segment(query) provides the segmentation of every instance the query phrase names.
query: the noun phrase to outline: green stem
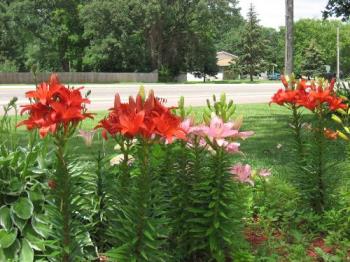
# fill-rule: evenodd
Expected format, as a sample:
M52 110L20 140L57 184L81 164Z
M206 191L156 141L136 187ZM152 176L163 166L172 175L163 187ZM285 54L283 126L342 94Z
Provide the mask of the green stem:
M213 218L210 227L213 229L211 234L209 235L209 242L217 243L217 246L210 246L211 252L217 261L224 261L225 259L226 248L225 241L223 240L225 236L223 230L222 232L223 223L225 223L220 217L219 212L226 213L225 207L221 204L226 202L223 196L225 189L224 187L225 183L224 175L225 175L224 151L220 146L216 151L214 158L215 171L214 172L213 183L212 185L214 190L213 191L211 199L211 203L215 202L213 208ZM210 238L214 238L216 240L210 239Z
M149 157L150 152L149 145L144 139L142 142L141 149L142 161L141 159L142 166L140 169L141 173L138 179L138 183L139 199L140 201L138 207L138 222L136 227L136 231L137 239L135 247L136 255L139 259L143 256L141 255L144 235L144 229L147 217L146 214L149 202L150 180L151 179Z
M97 160L97 195L99 199L99 208L98 212L96 216L98 222L96 226L96 230L95 234L96 242L98 253L101 253L105 251L104 248L104 239L105 227L103 219L103 214L105 210L105 198L103 178L103 162L102 164L103 157L101 156L101 152L99 152Z
M128 163L129 165L129 154L131 143L130 141L122 139L123 140L119 143L123 157L123 161L120 167L121 167L121 171L120 180L121 181L120 185L123 192L123 194L124 194L128 193L126 191L129 185L129 181L130 177L129 168Z
M304 144L302 139L301 124L301 118L298 112L298 108L294 105L292 107L293 116L292 123L294 127L294 131L295 139L297 146L298 160L299 166L303 167L305 158L304 157L305 152L304 151Z
M64 137L57 139L57 149L58 171L57 175L60 176L58 179L60 181L58 191L59 192L57 204L63 221L62 244L62 262L68 262L70 259L70 254L69 250L71 245L71 230L70 226L71 220L71 211L70 194L71 190L70 179L70 175L68 170L67 163L64 156L64 150L66 142Z
M317 198L315 202L315 211L318 213L322 213L324 209L325 203L324 195L325 189L324 180L323 182L324 172L324 151L325 149L324 144L325 140L323 132L324 126L324 119L322 111L321 111L318 117L318 129L315 134L316 142L317 146L316 149L316 153L317 157L316 161L317 189Z

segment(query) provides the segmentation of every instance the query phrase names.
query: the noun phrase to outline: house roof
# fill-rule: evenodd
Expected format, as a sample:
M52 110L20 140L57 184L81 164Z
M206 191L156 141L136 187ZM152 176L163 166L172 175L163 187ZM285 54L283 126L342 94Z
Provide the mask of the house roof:
M221 52L217 52L217 65L220 67L226 67L231 65L231 63L235 61L238 57L230 53L223 51L219 51Z

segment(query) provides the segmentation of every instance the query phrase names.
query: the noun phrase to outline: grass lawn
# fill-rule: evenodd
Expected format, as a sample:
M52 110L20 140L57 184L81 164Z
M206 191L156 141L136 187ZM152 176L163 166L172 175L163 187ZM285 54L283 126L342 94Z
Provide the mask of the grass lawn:
M263 168L261 167L271 168L274 174L278 175L288 173L288 163L292 160L293 154L290 150L293 142L291 130L288 125L288 121L291 113L286 109L280 106L264 104L247 104L243 105L237 105L236 116L244 116L242 130L254 131L255 135L245 141L241 141L241 149L244 155L234 156L239 158L239 161L253 165L256 168ZM70 150L73 154L81 155L87 157L96 156L98 151L105 149L107 153L113 151L114 143L112 138L105 142L101 137L99 133L94 140L93 146L89 148L86 147L81 137L75 137ZM108 112L97 112L93 121L89 119L83 122L82 129L89 130L94 128L97 124ZM340 142L334 142L334 147L331 156L341 161L344 154L341 154L342 147L338 147ZM19 133L23 142L27 140L25 129L20 127ZM194 111L199 118L203 108L193 108Z

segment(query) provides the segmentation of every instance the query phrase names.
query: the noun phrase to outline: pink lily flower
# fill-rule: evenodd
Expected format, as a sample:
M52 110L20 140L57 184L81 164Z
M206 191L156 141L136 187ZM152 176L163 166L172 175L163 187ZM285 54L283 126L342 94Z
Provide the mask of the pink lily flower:
M203 136L203 128L205 128L206 127L202 125L196 126L194 124L194 120L190 118L187 118L182 122L180 126L185 133L189 135L190 134L196 135Z
M188 134L190 133L193 121L191 120L193 119L188 118L184 120L180 125L180 126L185 133Z
M203 133L212 139L220 139L233 136L238 135L238 130L233 130L233 123L225 123L218 117L214 114L212 117L209 127L203 127Z
M248 183L253 186L254 186L254 183L252 179L251 178L252 173L252 169L250 165L247 164L245 165L238 163L231 168L230 173L235 177L233 178L243 183Z
M82 137L83 138L86 145L87 146L91 146L92 144L93 138L96 132L96 130L87 131L83 130L80 129L79 132L78 136Z
M240 148L240 143L230 142L232 143L228 143L225 148L226 148L226 150L227 152L232 154L237 153L241 153Z
M240 143L233 142L229 142L223 139L220 139L216 140L218 146L223 147L224 147L227 152L230 153L242 153L239 151L240 147Z
M252 131L245 131L243 132L239 132L238 137L244 140L245 140L250 137L254 135L256 133Z
M263 177L267 177L271 175L271 170L269 169L264 168L260 170L259 175L259 176Z

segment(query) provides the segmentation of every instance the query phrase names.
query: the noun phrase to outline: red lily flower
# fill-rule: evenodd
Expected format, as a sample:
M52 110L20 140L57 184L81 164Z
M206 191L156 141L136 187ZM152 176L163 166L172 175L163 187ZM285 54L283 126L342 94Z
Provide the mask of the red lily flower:
M65 133L67 133L68 129L76 127L78 123L86 118L93 118L91 113L84 112L84 104L89 103L88 99L82 97L80 92L81 88L77 89L71 89L66 87L59 82L57 75L52 75L48 83L43 83L39 85L36 91L27 92L26 96L35 100L35 103L22 106L21 114L28 111L29 118L19 123L18 126L25 125L28 130L35 129L39 129L40 136L44 137L49 133L54 134L58 129L63 128Z
M271 103L275 103L279 105L283 105L287 103L291 103L291 104L295 103L297 98L298 92L294 90L285 90L279 89L276 94L272 97L272 99Z
M164 113L160 116L153 119L158 134L165 138L168 143L172 143L173 139L176 138L184 140L186 139L186 135L185 131L181 128L181 122L182 122L180 118L172 114L169 111Z
M185 139L185 134L180 127L181 123L180 119L171 113L170 108L166 107L154 96L154 92L150 91L149 95L145 100L139 93L136 98L130 97L128 103L122 103L119 94L115 95L114 107L110 111L109 115L98 124L95 128L103 128L102 134L105 139L107 139L107 132L112 136L119 134L125 135L130 138L138 136L148 139L158 136L165 138L170 144L174 138Z
M46 105L59 90L63 87L59 82L57 75L53 74L52 74L48 83L40 83L35 91L29 91L26 93L26 97L34 99L44 105Z
M324 105L328 105L328 110L334 111L340 108L347 108L342 99L336 96L334 90L335 80L333 79L329 85L323 86L321 83L318 87L314 81L313 81L308 85L306 80L300 80L296 85L296 89L292 90L288 89L288 84L285 78L282 76L282 83L286 88L285 90L281 89L272 97L270 104L275 103L279 105L284 105L288 104L291 105L302 106L312 111Z
M144 111L140 111L140 112L132 114L124 114L120 116L119 115L120 126L120 130L121 134L125 135L132 138L133 137L138 133L139 133L141 128L145 128L145 126L143 122L144 121L145 113Z

